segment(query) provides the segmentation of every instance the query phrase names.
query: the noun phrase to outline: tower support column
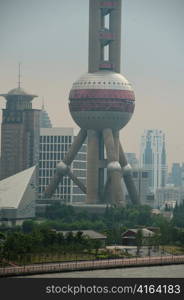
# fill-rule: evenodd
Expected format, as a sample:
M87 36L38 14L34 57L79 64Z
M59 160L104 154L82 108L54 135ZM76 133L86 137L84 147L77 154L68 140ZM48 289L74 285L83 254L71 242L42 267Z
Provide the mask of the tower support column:
M94 130L88 130L87 132L88 142L87 140L88 145L87 156L87 197L86 202L92 204L98 203L99 201L99 141L98 132Z
M127 159L126 158L122 147L120 143L119 144L119 148L120 160L120 164L122 168L123 172L123 176L125 184L131 200L133 204L138 205L140 204L140 198L137 192L134 181L133 182L132 171L131 166L127 163Z
M116 159L117 157L117 151L115 146L113 134L111 129L104 129L103 132L104 141L106 149L108 162L107 169L109 173L111 184L111 201L118 206L123 205L125 205L124 197L121 180L121 167L118 160Z

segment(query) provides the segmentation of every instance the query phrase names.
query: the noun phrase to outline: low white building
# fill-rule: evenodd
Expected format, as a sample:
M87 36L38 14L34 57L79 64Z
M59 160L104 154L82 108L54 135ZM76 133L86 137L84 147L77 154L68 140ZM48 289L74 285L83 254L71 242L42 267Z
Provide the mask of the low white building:
M7 178L0 181L0 225L14 225L21 224L25 219L29 219L35 217L35 210L36 188L36 166L27 169Z

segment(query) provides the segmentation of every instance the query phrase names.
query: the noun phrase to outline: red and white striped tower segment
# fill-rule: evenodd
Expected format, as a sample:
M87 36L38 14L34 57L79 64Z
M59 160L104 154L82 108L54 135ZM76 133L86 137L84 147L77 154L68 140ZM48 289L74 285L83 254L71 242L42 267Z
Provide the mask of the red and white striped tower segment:
M87 180L87 195L86 202L91 204L103 202L107 202L107 197L109 202L118 205L124 205L125 202L121 179L123 174L125 182L133 203L138 204L139 200L131 175L131 171L119 142L119 130L125 126L131 118L134 111L135 101L134 93L131 85L124 76L120 74L121 14L121 0L106 1L98 0L90 0L89 15L89 65L88 73L82 76L73 84L69 97L69 106L70 112L75 122L80 126L81 130L79 134L79 138L76 138L75 143L69 152L74 157L87 135L88 141ZM66 157L63 163L59 164L54 178L46 191L46 195L51 196L61 177L68 172L71 161ZM104 181L104 172L107 168L106 185ZM104 158L104 144L105 146L107 159Z

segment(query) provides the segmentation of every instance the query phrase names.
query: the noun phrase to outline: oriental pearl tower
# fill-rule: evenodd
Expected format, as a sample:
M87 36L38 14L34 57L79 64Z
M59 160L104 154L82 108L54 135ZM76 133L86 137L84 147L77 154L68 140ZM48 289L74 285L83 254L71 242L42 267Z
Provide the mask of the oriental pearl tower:
M62 162L58 163L55 174L45 191L45 197L51 197L57 187L63 176L69 176L81 189L86 195L86 204L90 204L109 203L116 206L125 206L125 199L123 188L122 179L124 180L128 193L133 204L139 204L139 198L132 177L132 173L130 165L128 164L119 140L119 131L126 125L133 115L135 104L135 96L131 85L125 77L120 74L121 34L121 0L113 0L109 1L97 0L89 0L89 48L88 73L81 76L78 80L74 82L69 95L69 107L71 115L73 119L81 129L74 142ZM70 168L71 163L87 137L87 187L79 179L75 177Z

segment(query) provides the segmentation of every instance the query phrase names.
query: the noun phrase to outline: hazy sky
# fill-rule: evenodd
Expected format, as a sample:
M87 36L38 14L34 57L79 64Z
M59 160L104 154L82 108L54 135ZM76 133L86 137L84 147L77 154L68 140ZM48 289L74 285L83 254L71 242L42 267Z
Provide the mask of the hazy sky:
M4 93L17 86L18 61L22 63L22 86L27 92L36 93L39 97L34 100L34 108L40 108L43 96L45 105L54 126L68 126L77 127L70 115L68 107L68 94L74 80L87 71L88 43L88 0L0 0L0 93ZM184 162L184 136L183 131L184 109L184 99L183 95L184 83L184 0L122 0L122 55L121 72L133 85L136 97L136 107L133 117L126 127L121 132L121 139L125 152L136 152L139 157L140 137L145 129L162 129L166 135L167 154L169 167L172 162ZM5 100L0 96L0 108L5 107Z

